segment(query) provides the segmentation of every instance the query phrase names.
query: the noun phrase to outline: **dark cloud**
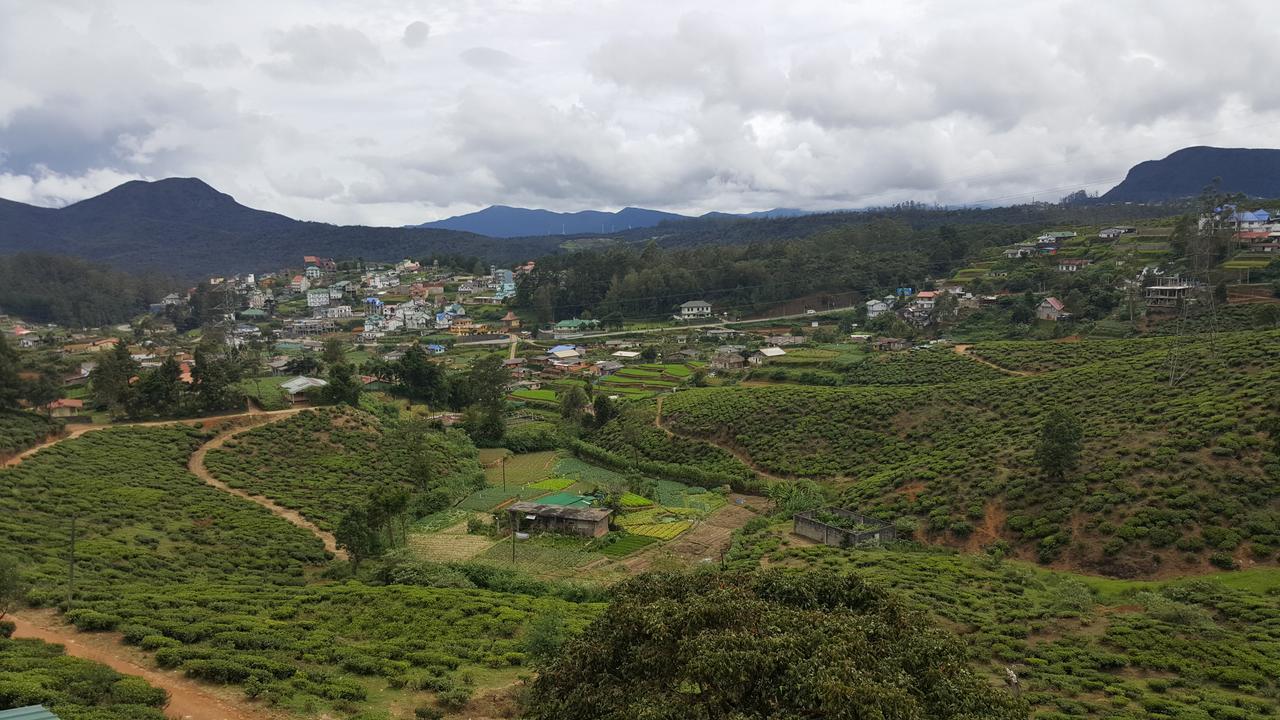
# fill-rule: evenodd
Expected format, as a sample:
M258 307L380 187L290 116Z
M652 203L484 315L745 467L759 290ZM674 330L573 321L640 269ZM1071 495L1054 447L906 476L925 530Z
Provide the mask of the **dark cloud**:
M409 48L418 48L423 46L426 42L430 33L430 26L426 23L422 21L415 21L408 24L404 29L402 37L402 43Z

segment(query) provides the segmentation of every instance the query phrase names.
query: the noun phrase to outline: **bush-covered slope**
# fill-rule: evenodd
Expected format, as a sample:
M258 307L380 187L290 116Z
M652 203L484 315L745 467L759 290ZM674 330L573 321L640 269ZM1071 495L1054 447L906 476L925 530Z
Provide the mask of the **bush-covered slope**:
M53 420L37 414L29 412L0 410L0 458L13 455L37 443L60 429L62 425L61 420Z
M1177 567L1275 560L1280 544L1280 481L1266 428L1275 416L1274 399L1280 387L1280 332L1233 333L1181 343L1174 387L1170 387L1169 353L1160 349L1028 377L942 386L901 388L710 388L677 393L664 400L664 424L682 435L713 440L741 452L762 470L780 475L824 479L842 488L846 502L887 517L918 516L931 538L963 544L976 532L982 544L1006 537L1023 553L1046 562L1060 560L1121 574L1156 573L1166 564ZM1084 434L1081 466L1060 483L1045 479L1034 460L1041 422L1052 407L1068 408L1080 418ZM620 445L639 437L644 456L697 460L697 454L682 449L688 438L667 441L651 432L625 434L622 422L600 434Z
M1064 720L1069 717L1145 720L1168 718L1211 720L1273 717L1280 673L1280 596L1275 592L1280 570L1254 570L1249 576L1182 580L1168 583L1107 581L1073 574L1041 570L989 556L964 555L933 548L871 548L787 547L775 532L759 530L739 536L729 562L752 567L764 559L772 566L809 568L832 574L851 571L871 583L890 587L907 605L921 609L959 635L970 659L1002 685L1012 668L1038 720Z
M33 705L43 705L55 712L64 720L164 720L165 716L161 709L168 699L165 691L151 686L141 678L123 675L102 664L66 655L61 646L32 639L8 639L0 626L0 710Z
M417 576L395 577L405 585L376 586L359 583L312 583L314 567L327 560L320 540L252 503L202 483L185 468L190 452L207 437L202 431L179 426L103 430L61 443L12 468L0 470L0 553L15 558L30 587L27 598L36 605L58 605L78 628L89 631L120 630L127 641L155 654L158 664L210 682L242 685L246 694L306 715L341 707L348 716L356 704L398 702L428 704L433 694L463 700L471 694L463 675L524 664L524 628L534 615L561 616L568 631L582 626L598 608L553 598L545 584L512 582L493 569L427 568ZM67 545L72 514L77 527L75 607L67 609ZM473 454L457 456L458 468L474 462Z
M298 511L323 529L332 530L347 511L366 502L371 492L383 485L402 485L414 492L438 488L444 497L437 504L445 504L484 482L474 446L462 431L440 432L408 424L389 426L370 414L342 406L306 412L235 437L206 455L206 466L217 478L232 486L265 496Z

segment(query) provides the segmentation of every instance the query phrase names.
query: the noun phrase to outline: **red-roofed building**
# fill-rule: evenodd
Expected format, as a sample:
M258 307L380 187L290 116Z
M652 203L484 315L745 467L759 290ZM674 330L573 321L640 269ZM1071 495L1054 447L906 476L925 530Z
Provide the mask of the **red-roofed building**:
M1055 321L1069 317L1069 313L1065 312L1065 306L1058 298L1050 296L1044 299L1036 308L1036 314L1039 319Z
M49 414L53 417L73 417L79 415L84 405L83 401L78 399L63 398L54 401L45 406Z

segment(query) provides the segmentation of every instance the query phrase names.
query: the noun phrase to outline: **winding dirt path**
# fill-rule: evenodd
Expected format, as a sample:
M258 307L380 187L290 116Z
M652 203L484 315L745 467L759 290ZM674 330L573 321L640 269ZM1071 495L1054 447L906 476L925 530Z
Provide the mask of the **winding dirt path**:
M300 408L270 413L262 413L257 416L263 419L248 423L219 434L196 450L189 458L188 467L190 472L207 484L227 493L254 503L268 510L278 517L298 527L310 532L322 541L326 550L343 560L349 559L347 553L338 547L332 534L321 529L294 510L282 506L267 498L232 487L214 477L207 468L204 461L208 451L223 446L228 439L304 410Z
M29 611L5 616L16 624L15 638L32 638L64 646L67 655L102 663L121 673L137 676L169 693L169 701L164 711L166 716L179 720L277 720L285 716L261 706L252 705L232 693L198 683L175 671L153 670L142 663L149 662L144 654L122 644L120 635L115 633L80 633L73 626L62 624L53 611Z
M957 344L952 347L956 353L974 361L987 366L1007 375L1021 377L1027 377L1033 375L1033 373L1005 368L969 352L972 346L969 344Z
M718 448L732 455L755 473L763 477L776 482L794 482L794 478L788 478L771 473L761 468L745 453L738 449L708 438L697 437L685 439L695 439ZM684 438L686 437L673 431L662 423L662 406L663 396L658 396L654 425L669 436Z

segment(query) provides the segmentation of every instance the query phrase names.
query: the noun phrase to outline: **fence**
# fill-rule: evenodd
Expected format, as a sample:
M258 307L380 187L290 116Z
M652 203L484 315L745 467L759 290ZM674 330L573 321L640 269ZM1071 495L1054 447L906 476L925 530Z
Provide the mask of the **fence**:
M827 508L820 510L797 513L794 517L794 533L835 547L847 547L867 543L877 543L896 540L896 531L894 527L877 519L839 508ZM850 529L822 521L818 517L835 515L857 525L859 529Z

